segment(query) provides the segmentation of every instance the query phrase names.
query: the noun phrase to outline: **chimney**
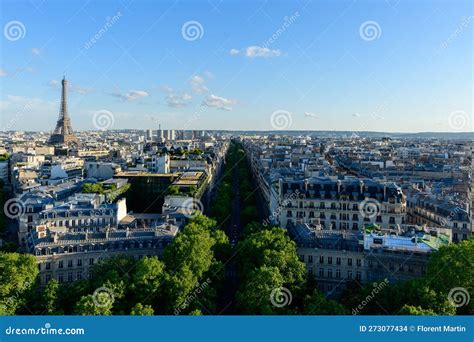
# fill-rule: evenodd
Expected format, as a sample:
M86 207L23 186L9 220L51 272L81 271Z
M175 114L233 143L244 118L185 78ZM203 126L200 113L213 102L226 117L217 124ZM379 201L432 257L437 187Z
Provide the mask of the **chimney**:
M360 180L359 183L360 190L360 194L364 193L363 192L364 184L363 180Z

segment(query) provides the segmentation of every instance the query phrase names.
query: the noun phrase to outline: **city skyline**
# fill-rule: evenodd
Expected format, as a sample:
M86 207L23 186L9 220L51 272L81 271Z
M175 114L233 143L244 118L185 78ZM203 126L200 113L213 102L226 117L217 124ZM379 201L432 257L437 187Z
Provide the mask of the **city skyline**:
M472 132L472 46L468 43L472 37L472 8L467 0L452 7L445 3L429 4L385 1L380 3L343 1L332 5L308 2L288 3L216 3L168 2L153 5L133 2L118 4L75 1L67 4L54 3L2 2L2 63L0 67L2 90L0 96L1 130L53 131L60 107L60 81L64 74L70 82L69 110L74 131L95 130L94 117L105 111L113 116L113 124L107 129L158 129L158 124L168 129L287 131L334 131L421 132Z

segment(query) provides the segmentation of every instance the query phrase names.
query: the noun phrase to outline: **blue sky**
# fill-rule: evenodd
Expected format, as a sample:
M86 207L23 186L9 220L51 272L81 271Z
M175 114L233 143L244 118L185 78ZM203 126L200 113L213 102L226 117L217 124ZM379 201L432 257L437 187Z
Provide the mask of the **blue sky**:
M1 38L0 90L1 129L52 131L58 115L60 90L58 81L65 75L70 84L69 110L75 130L94 130L93 114L106 109L114 116L113 128L158 128L159 122L164 128L211 129L252 129L263 130L281 128L274 115L283 115L285 129L413 132L426 131L473 131L472 107L473 91L473 10L471 1L400 1L396 0L362 1L143 1L60 1L38 0L24 1L2 0L1 5L1 22L3 34Z

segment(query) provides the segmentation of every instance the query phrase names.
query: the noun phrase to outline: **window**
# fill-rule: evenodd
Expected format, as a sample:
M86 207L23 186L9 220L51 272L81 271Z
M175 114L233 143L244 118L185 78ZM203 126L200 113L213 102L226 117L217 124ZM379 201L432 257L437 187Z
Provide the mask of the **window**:
M333 274L332 269L328 269L327 274L327 275L330 280L333 276Z
M58 282L61 283L63 282L63 276L64 275L60 274L58 276Z
M320 256L319 263L322 264L324 263L324 256Z
M341 277L341 273L340 269L337 269L336 272L336 279L340 279Z
M352 280L352 271L348 270L350 271L347 271L347 279Z
M332 264L332 257L328 257L328 264Z
M68 260L68 268L74 267L73 266L73 260Z
M352 264L352 258L348 258L347 262L348 260L348 266L352 266L353 262Z
M89 261L89 265L94 265L94 258L90 258Z
M70 272L68 274L68 282L72 282L73 280L73 274L74 273Z
M359 281L361 280L361 273L362 272L358 271L356 273L356 280Z
M308 270L309 275L313 275L313 269L311 266Z
M337 265L341 265L341 258L339 257L336 258L336 263Z
M322 278L324 277L324 268L319 268L319 277Z
M76 276L76 280L82 280L82 272L80 271L78 271Z
M77 262L77 266L80 267L82 266L82 259L78 259Z
M361 267L361 259L357 259L356 262L357 267Z
M45 283L48 283L51 279L51 275L47 274L46 276L45 274Z
M310 255L308 257L308 262L312 263L313 261L313 257L314 256Z
M50 270L51 268L51 262L46 262L45 267L46 270Z
M63 268L63 261L62 260L58 262L58 268Z

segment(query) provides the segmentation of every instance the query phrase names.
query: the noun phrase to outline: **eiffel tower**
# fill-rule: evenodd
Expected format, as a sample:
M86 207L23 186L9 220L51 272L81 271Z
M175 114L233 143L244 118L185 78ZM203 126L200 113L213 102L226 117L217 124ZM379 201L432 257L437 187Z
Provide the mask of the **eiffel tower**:
M50 138L49 142L54 145L60 145L72 143L78 144L78 140L72 129L71 122L68 111L67 106L67 80L63 76L62 83L62 88L61 99L60 112L56 127L53 133Z

